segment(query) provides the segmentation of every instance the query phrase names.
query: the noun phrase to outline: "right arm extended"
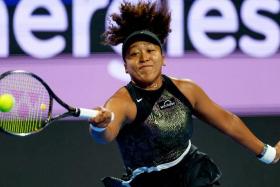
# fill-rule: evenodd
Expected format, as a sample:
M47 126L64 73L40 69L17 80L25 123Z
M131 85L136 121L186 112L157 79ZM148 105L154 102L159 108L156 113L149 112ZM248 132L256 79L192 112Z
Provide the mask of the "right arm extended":
M106 143L110 142L116 138L121 127L124 122L129 121L133 119L136 113L136 108L129 95L126 89L122 88L117 92L105 103L104 107L98 107L95 109L99 111L99 112L97 116L91 119L90 120L91 125L90 130L90 132L93 138L99 143ZM105 128L104 131L100 132L97 131L92 129L92 126L99 128ZM114 115L114 119L112 121L112 115Z

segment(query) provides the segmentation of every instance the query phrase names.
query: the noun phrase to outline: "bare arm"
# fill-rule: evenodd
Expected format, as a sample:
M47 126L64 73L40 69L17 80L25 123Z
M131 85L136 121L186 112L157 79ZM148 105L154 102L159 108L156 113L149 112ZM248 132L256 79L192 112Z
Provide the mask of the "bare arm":
M131 116L136 108L134 110L134 105L131 105L130 98L127 93L125 89L122 89L115 94L108 100L104 106L105 107L101 107L95 108L100 111L98 115L94 118L91 119L90 122L94 127L100 128L104 128L104 131L99 132L94 130L90 129L91 134L96 141L100 143L105 143L110 142L115 139L123 123L130 120ZM112 121L112 115L114 115L114 119Z
M203 90L196 86L195 85L196 101L194 107L198 117L202 119L222 132L231 137L239 143L247 148L253 152L257 155L261 153L263 149L264 145L245 125L240 119L240 118L230 112L223 109L211 100L209 98L204 92Z
M185 95L190 99L196 114L196 116L216 128L220 131L229 136L242 145L251 151L256 155L260 154L264 148L264 143L255 136L240 119L240 118L230 112L225 110L211 100L201 88L194 83L190 81L185 81L187 82L181 84L181 88L184 94L185 90L188 90L189 93L186 93ZM280 151L279 147L280 143L279 141L275 147L276 151L276 157L274 161L278 160L280 156ZM183 89L186 88L188 89Z

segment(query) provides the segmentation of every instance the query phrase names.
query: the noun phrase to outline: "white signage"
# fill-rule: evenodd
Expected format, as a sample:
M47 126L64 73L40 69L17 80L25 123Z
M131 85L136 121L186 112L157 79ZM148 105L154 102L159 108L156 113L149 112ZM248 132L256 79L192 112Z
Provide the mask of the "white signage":
M221 0L217 1L209 0L197 0L193 1L173 0L168 0L168 4L172 12L172 19L171 26L173 31L168 38L166 52L167 56L180 57L184 55L186 46L186 35L196 51L208 57L224 57L232 53L238 49L248 56L257 57L268 57L273 55L278 52L280 44L280 38L279 17L277 21L266 14L279 15L280 9L280 0L243 0L239 10L231 0ZM62 33L71 30L72 54L76 57L86 57L90 55L91 51L91 34L90 25L94 24L93 15L98 11L102 9L107 10L106 14L105 25L110 14L118 9L121 0L115 0L111 1L107 0L98 1L94 0L72 0L72 14L67 13L65 6L62 1L58 0L39 1L37 0L22 0L18 2L12 18L8 15L8 7L3 0L0 0L0 57L6 57L10 56L10 41L11 33L13 33L16 41L21 50L28 55L38 58L50 58L62 53L66 46L66 38L61 34L56 34L46 39L42 39L37 37L33 32ZM44 9L49 13L46 15L38 15L33 12L40 8ZM116 53L121 54L119 46L112 48ZM239 34L241 25L248 30ZM211 37L210 34L220 34L220 37L216 38ZM190 4L189 10L184 9L186 3ZM71 15L72 24L67 23ZM215 16L209 13L215 11ZM259 37L253 37L257 34Z

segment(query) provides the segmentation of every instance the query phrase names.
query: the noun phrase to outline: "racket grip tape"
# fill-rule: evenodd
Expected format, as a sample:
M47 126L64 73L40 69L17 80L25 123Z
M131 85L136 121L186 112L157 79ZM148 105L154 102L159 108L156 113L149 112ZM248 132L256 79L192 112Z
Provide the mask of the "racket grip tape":
M80 111L79 116L79 117L87 119L93 118L97 116L99 112L98 110L87 109L83 108L79 108Z

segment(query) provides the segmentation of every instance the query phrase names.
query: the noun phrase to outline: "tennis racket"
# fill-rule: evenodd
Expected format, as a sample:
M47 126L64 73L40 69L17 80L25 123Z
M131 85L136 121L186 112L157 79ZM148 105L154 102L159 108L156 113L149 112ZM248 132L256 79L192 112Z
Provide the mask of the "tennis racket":
M0 75L0 95L5 94L9 94L13 96L15 102L11 110L7 112L0 112L0 129L5 132L14 135L21 136L25 136L40 132L42 130L47 127L50 123L63 118L71 116L85 118L87 119L95 117L98 113L98 110L93 110L82 108L78 108L70 106L62 101L50 88L42 79L33 73L19 70L14 71L9 71L4 73ZM55 116L53 116L53 107L54 101L55 101L64 108L66 109L66 112Z

